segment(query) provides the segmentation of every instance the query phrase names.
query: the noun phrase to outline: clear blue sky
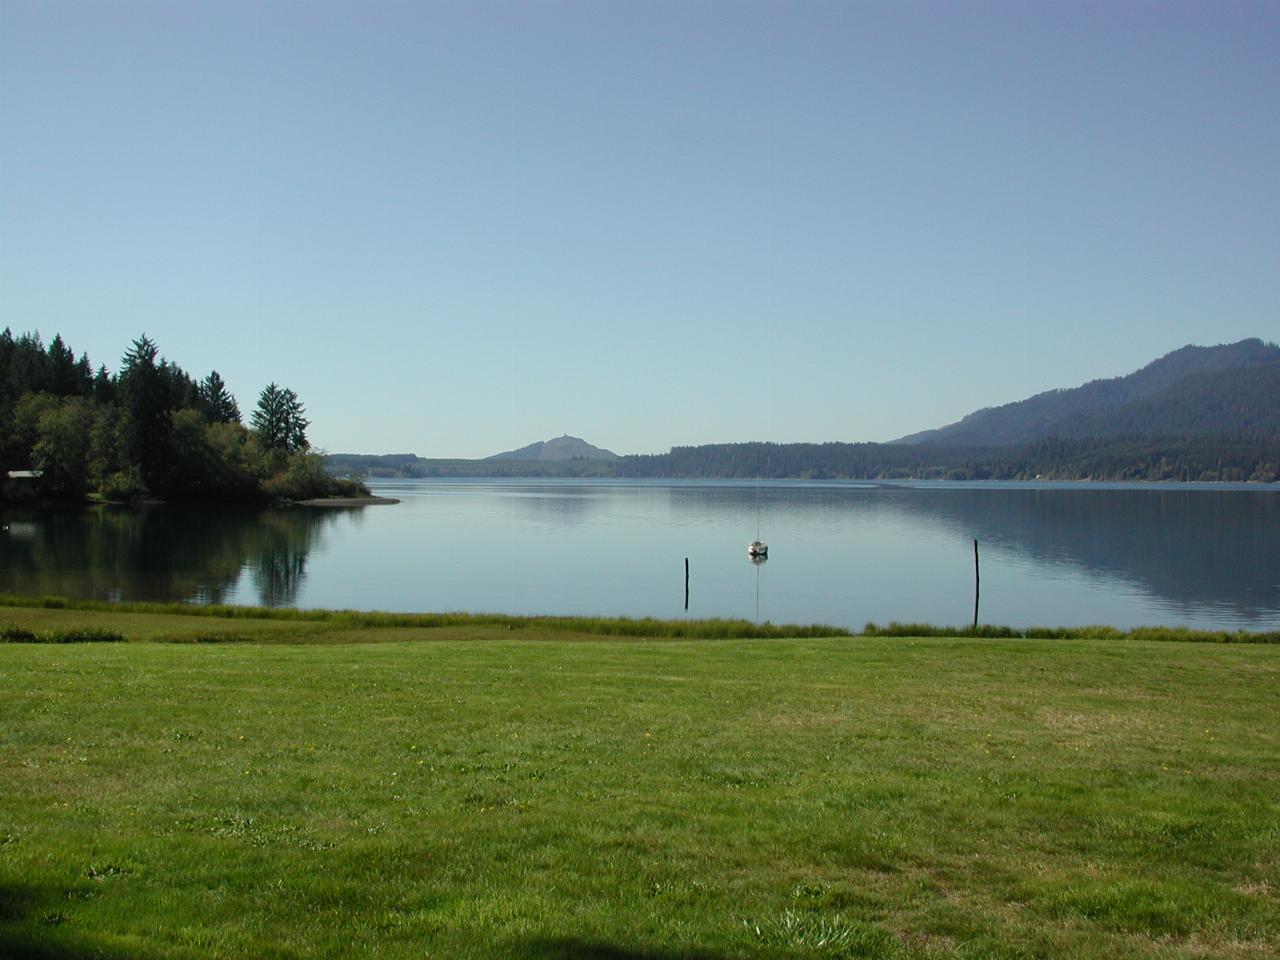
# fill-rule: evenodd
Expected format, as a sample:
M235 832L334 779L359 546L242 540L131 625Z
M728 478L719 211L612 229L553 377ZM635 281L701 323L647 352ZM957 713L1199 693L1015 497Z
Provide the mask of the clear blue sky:
M247 412L268 380L294 387L310 410L313 442L331 451L478 457L568 432L623 453L661 451L674 444L746 440L882 440L948 422L976 408L1131 370L1180 345L1280 336L1280 5L1272 2L510 2L0 2L0 326L57 334L110 368L143 330L194 376L219 369Z

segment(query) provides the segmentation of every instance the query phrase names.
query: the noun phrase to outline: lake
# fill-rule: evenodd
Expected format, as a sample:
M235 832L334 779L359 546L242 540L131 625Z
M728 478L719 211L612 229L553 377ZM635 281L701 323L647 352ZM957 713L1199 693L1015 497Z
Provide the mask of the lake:
M358 508L100 507L4 507L0 549L0 592L97 598L394 610L738 618L857 627L894 620L963 625L973 619L973 540L980 541L981 622L1014 625L1179 625L1201 628L1280 629L1280 486L910 482L769 482L484 480L375 480L373 491L402 503ZM767 563L752 564L745 553L758 527L771 552ZM685 610L684 558L690 563L689 605Z

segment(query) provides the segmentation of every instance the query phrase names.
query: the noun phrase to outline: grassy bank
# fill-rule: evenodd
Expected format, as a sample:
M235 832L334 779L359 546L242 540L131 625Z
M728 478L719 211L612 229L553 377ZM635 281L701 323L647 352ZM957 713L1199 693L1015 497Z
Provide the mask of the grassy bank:
M133 630L138 639L192 639L205 632L209 639L281 640L326 638L351 641L367 630L394 630L435 631L445 628L487 636L494 630L528 632L532 635L559 634L620 637L714 639L745 638L783 639L805 637L849 636L850 631L826 625L788 625L758 624L743 620L662 620L653 618L520 616L497 614L446 613L403 613L156 603L119 603L51 597L34 599L0 594L0 625L7 619L20 623L28 619L81 623L90 618L95 625L109 629Z
M331 617L189 616L167 611L7 606L0 619L36 632L108 629L130 640L232 639L275 642L0 644L0 956L142 958L371 956L658 959L747 957L1273 957L1279 940L1280 646L960 638L731 639L711 644L611 639L530 622L375 625Z
M853 630L823 624L801 625L762 623L732 619L685 620L615 617L532 616L462 613L406 613L137 602L112 602L54 597L35 598L0 594L0 628L6 619L20 627L30 620L72 624L75 630L89 618L98 629L130 631L135 638L149 640L270 641L354 640L364 631L393 628L416 630L478 630L485 636L490 629L532 631L532 635L557 634L654 639L785 639L854 636ZM1015 628L984 624L973 628L896 622L883 626L870 622L862 629L863 636L1010 639L1090 639L1232 643L1280 643L1280 631L1212 631L1164 627L1141 627L1125 630L1107 626Z

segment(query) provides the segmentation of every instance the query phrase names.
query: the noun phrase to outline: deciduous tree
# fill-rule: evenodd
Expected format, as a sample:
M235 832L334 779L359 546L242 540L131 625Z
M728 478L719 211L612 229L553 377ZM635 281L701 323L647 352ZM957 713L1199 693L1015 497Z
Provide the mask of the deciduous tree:
M96 416L91 402L79 397L67 397L58 402L40 416L37 428L39 437L32 450L32 465L43 472L40 485L49 492L61 495L82 495L89 487L89 455Z

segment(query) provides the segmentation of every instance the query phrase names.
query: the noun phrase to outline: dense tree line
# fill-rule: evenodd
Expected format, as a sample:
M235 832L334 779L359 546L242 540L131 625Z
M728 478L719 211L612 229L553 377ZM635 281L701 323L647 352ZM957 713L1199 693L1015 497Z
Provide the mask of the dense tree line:
M613 460L582 459L534 461L495 459L429 459L410 454L367 455L359 454L332 454L325 457L325 467L334 474L375 478L443 478L452 477L469 478L482 477L505 478L541 477L617 477Z
M1257 434L1237 438L1203 437L1175 438L1071 439L1051 438L1020 445L968 448L928 444L911 445L862 443L790 444L752 443L675 447L668 454L624 457L616 464L619 477L866 479L1033 480L1247 481L1274 482L1280 479L1280 436Z
M298 499L363 491L362 485L333 481L322 468L322 455L310 449L303 406L294 391L272 384L263 390L248 428L243 423L239 406L216 370L198 381L159 353L159 347L144 334L130 345L114 374L73 351L58 335L46 347L38 333L15 336L6 328L0 336L0 479L6 496L32 495L71 498L95 495L112 501L148 497L170 500L217 500ZM11 470L37 475L20 481L8 479Z
M594 477L738 479L771 478L822 479L1077 480L1192 481L1280 481L1280 437L1262 432L1235 438L1205 437L1176 438L1076 439L1051 438L1027 444L993 447L959 447L931 444L826 443L822 444L747 443L676 447L666 454L625 456L615 460L549 461L433 460L405 454L379 456L339 455L327 458L326 465L333 472L376 477Z

